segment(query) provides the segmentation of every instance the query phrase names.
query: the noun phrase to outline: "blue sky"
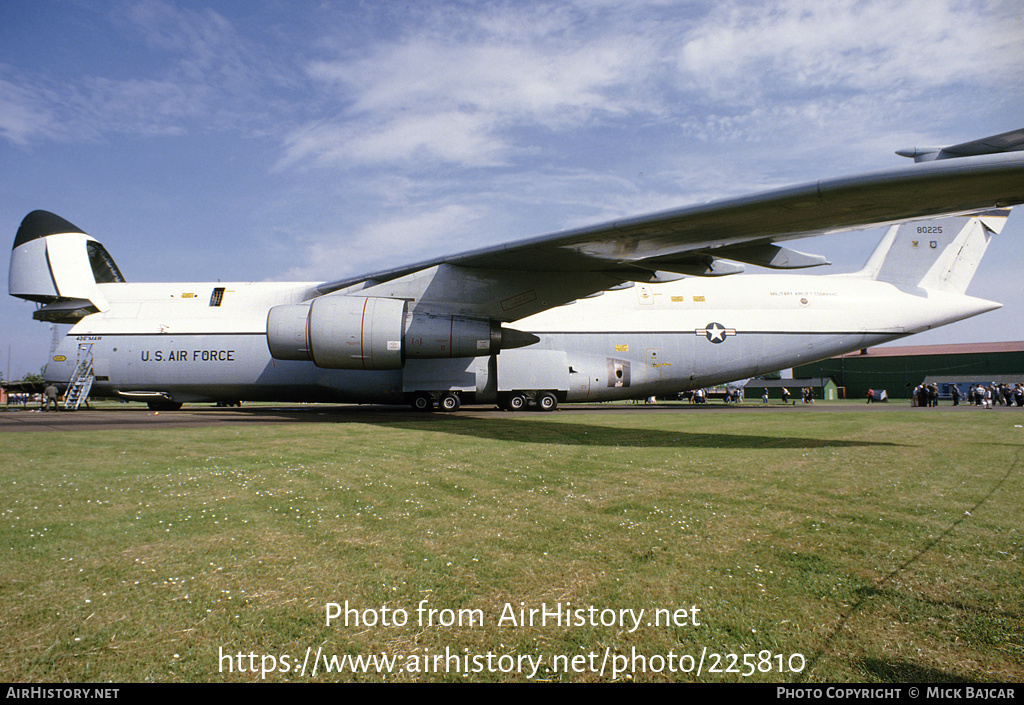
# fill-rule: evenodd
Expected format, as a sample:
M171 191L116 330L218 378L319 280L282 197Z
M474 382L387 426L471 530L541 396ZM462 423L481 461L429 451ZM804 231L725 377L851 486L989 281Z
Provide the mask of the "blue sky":
M966 2L952 0L697 2L496 2L302 2L217 2L0 0L0 229L12 240L22 218L33 209L53 210L103 242L128 279L136 281L332 280L436 255L746 192L902 164L895 148L948 144L1024 127L1024 12L1018 0ZM1024 340L1024 289L1019 285L1024 216L1018 212L992 247L969 293L1005 303L1001 311L909 339L913 343ZM0 370L14 378L40 369L48 354L50 327L31 320L33 304L2 296ZM881 234L871 230L800 243L797 248L828 255L836 272L859 268Z

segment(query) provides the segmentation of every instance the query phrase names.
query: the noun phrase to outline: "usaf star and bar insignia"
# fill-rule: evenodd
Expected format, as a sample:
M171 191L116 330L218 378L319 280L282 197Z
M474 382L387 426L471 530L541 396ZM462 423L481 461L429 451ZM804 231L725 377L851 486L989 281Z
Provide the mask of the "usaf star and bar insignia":
M698 329L694 331L695 335L701 336L705 336L709 342L717 344L723 343L727 337L736 335L736 329L727 328L716 322L712 322L702 329Z

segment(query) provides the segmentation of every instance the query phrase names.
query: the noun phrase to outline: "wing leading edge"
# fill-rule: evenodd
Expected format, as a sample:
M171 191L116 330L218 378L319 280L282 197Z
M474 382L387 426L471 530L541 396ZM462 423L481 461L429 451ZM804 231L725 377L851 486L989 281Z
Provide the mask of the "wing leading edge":
M946 148L943 158L879 172L825 180L580 228L441 258L363 277L321 284L317 292L403 298L422 310L467 315L484 315L508 322L626 282L666 281L689 275L710 276L741 271L743 267L724 260L786 269L824 264L826 260L778 246L778 242L904 221L1011 206L1024 202L1024 153L1020 153L1024 129Z

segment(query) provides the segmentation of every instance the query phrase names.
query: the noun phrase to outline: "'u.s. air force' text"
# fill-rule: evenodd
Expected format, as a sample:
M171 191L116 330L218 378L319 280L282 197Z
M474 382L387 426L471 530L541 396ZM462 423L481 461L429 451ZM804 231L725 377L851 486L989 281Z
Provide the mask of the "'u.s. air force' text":
M158 350L154 351L144 350L140 352L141 362L229 362L235 360L235 350Z

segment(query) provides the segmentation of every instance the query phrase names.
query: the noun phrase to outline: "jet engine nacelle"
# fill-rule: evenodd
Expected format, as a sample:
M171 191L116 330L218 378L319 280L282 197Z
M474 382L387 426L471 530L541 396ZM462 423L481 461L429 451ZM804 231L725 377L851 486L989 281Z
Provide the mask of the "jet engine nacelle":
M378 297L326 296L305 304L275 306L269 312L267 326L268 345L274 359L312 361L320 368L378 370L399 369L407 358L477 357L496 353L501 348L502 329L497 322L455 316L418 313L408 314L405 300Z

